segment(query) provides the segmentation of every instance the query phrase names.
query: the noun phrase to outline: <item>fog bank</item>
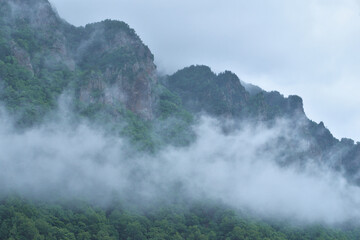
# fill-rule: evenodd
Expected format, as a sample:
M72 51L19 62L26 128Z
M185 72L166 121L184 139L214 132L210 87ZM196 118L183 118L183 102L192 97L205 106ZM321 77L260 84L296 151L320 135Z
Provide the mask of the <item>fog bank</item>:
M246 209L265 217L288 218L299 221L312 222L338 223L359 218L360 193L359 188L348 184L340 175L324 167L320 167L309 160L309 164L299 167L295 165L280 167L278 163L279 151L283 150L280 145L272 145L276 138L281 137L295 139L298 135L295 129L289 127L289 121L282 119L270 128L260 124L243 123L238 130L225 134L222 129L218 120L203 116L195 128L197 139L193 144L187 147L167 147L154 155L147 155L128 150L130 146L125 139L107 136L101 130L91 127L84 123L74 126L63 120L46 124L20 133L14 129L7 114L2 111L0 118L0 170L0 192L5 195L14 193L37 198L83 198L104 203L111 200L114 196L126 199L135 198L141 201L171 200L179 197L198 200L205 199L220 201L237 209ZM306 148L306 143L300 138L296 140L299 149Z

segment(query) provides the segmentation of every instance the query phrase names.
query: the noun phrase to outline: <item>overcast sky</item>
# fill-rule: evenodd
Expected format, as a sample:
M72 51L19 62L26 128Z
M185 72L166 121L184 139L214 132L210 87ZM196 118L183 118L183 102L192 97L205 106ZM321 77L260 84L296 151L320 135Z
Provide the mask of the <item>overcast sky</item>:
M269 1L251 0L136 0L50 0L62 18L77 26L106 19L115 19L127 22L137 33L154 54L158 69L166 74L192 64L206 64L216 72L230 70L236 73L243 81L257 85L266 90L277 90L285 95L295 94L303 97L305 110L308 117L316 122L323 121L337 138L348 137L360 142L360 0L275 0Z

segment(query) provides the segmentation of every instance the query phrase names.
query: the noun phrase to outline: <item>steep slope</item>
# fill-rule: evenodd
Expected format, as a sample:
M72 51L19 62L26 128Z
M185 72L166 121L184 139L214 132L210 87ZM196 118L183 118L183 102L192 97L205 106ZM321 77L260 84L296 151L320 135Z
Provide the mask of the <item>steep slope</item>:
M237 117L245 114L244 110L248 101L249 95L245 89L240 83L240 81L236 75L228 71L218 75L214 74L208 66L190 66L171 75L165 85L172 91L176 93L180 96L185 107L190 111L194 113L203 112L216 116L220 116Z
M141 41L134 31L126 23L107 20L102 22L88 25L83 28L77 29L76 35L81 37L74 47L73 52L77 53L74 57L78 66L83 72L78 89L79 99L82 103L91 104L117 105L120 101L126 108L146 119L153 119L153 100L152 90L156 83L156 68L153 62L154 58L151 52Z
M276 91L270 92L263 91L259 88L252 86L255 91L249 92L242 85L238 77L234 74L228 71L215 75L208 66L197 65L185 68L168 77L164 84L172 91L179 96L184 104L185 109L195 114L204 113L217 117L231 119L235 119L239 122L245 121L258 122L262 124L272 124L278 119L285 119L289 120L293 130L293 135L289 134L270 144L268 150L277 149L278 156L277 157L279 163L285 165L294 163L302 165L310 160L315 161L319 164L343 171L349 180L358 184L360 183L360 178L357 174L360 170L359 162L360 158L360 144L346 139L339 140L335 138L322 122L318 124L308 119L304 111L302 99L298 96L293 96L285 97ZM300 148L300 140L305 143L306 147Z
M278 117L290 117L299 114L304 115L304 112L301 98L297 96L291 96L284 98L279 92L267 92L259 89L257 94L250 94L241 83L239 78L233 72L226 71L217 75L211 71L209 67L201 65L187 67L169 76L165 84L168 88L180 96L185 107L193 113L204 112L211 115L235 118L249 118L253 117L258 120L269 120Z
M114 109L124 107L144 119L151 119L153 115L153 100L152 90L156 82L156 68L153 62L153 56L148 48L142 42L133 29L123 22L109 20L77 28L72 26L60 19L47 0L34 0L30 1L18 0L10 0L0 2L0 55L1 65L0 80L1 86L0 99L4 101L10 110L18 114L18 124L28 126L40 121L44 114L55 107L58 95L71 83L75 87L80 108L85 112L94 109L94 105L107 106ZM115 115L119 114L113 109Z
M279 163L285 165L295 163L300 165L312 159L345 173L351 181L360 183L360 144L346 139L336 140L322 122L318 124L306 118L301 98L297 96L285 97L277 92L266 92L255 86L245 88L238 77L229 71L218 74L213 73L208 66L191 66L178 71L159 82L153 55L149 49L125 22L107 20L82 27L74 27L60 18L47 0L7 0L0 2L0 99L16 119L17 126L26 127L41 123L48 112L56 109L59 95L67 91L73 98L72 109L75 114L108 126L107 129L114 133L129 136L134 142L142 142L143 148L155 150L156 146L169 144L180 145L189 144L195 137L190 129L196 115L205 113L214 117L242 122L248 121L271 125L278 119L288 119L297 136L286 136L268 145L268 149L279 149L278 154ZM300 138L307 147L303 149L298 148Z
M11 113L17 114L17 124L23 126L28 126L40 121L43 115L56 105L56 96L60 94L71 78L71 69L75 66L66 50L64 36L62 32L63 23L53 11L50 5L47 1L1 1L0 4L0 71L0 98L6 105Z
M228 136L248 123L258 126L279 127L278 120L285 120L283 132L262 146L265 161L275 159L285 173L289 165L297 167L288 169L300 172L307 163L316 163L310 166L325 166L341 173L351 182L360 185L360 144L350 139L336 140L322 122L316 123L306 117L301 97L295 96L285 97L278 92L267 92L255 86L243 84L235 74L227 71L216 75L208 66L191 66L178 71L170 76L161 76L157 73L153 55L149 49L125 22L107 20L77 28L62 20L52 8L47 0L1 0L0 5L0 101L16 120L16 130L23 130L45 122L47 116L56 111L60 94L71 95L70 113L77 120L85 120L105 129L111 137L99 141L97 130L91 135L74 133L79 140L74 142L66 137L47 139L48 134L28 135L24 142L32 141L32 135L43 140L30 146L32 150L19 155L20 161L14 156L0 158L2 171L11 173L1 175L0 194L0 239L359 239L358 225L344 223L344 229L331 229L319 225L299 228L289 223L259 220L236 214L230 210L235 206L222 206L216 199L200 198L201 202L197 204L184 193L187 186L207 182L207 178L196 177L204 173L211 178L210 188L195 187L197 196L203 190L230 200L237 187L248 185L248 181L239 181L235 176L240 175L238 166L244 166L243 155L224 152L225 143L218 146L220 151L211 151L219 137ZM218 129L220 133L193 151L197 132L192 129L201 115L209 115L225 125ZM27 189L31 196L39 194L39 199L58 191L50 199L56 198L55 205L45 202L34 202L6 195L13 192L12 185L18 185L18 189ZM81 180L91 189L90 194L101 202L109 200L107 207L101 208L71 199L83 190ZM3 147L20 141L24 135L16 133L16 137L5 134ZM161 169L167 170L166 164L180 170L182 178L177 179L172 167L163 178ZM75 195L65 193L65 202L58 200L62 187L75 191ZM15 181L20 170L35 182ZM115 136L127 136L121 140L130 140L131 144L117 145ZM215 191L225 176L229 177L224 191ZM237 153L247 147L236 145L248 139L241 139L232 149ZM270 186L270 198L278 194L276 180L274 186ZM32 184L45 185L45 194L33 188ZM9 152L23 152L25 144L21 144ZM69 163L69 169L58 164L64 157ZM164 156L156 152L163 147L171 154ZM212 168L201 167L202 155ZM279 172L262 175L266 182ZM126 191L117 192L119 185L126 184ZM151 190L152 183L160 189L154 195ZM36 173L49 171L48 175L37 178ZM301 180L296 186L311 188L310 184L303 184ZM123 195L124 207L117 199L118 195ZM88 161L94 161L94 167L85 167ZM14 168L6 168L8 162L14 162ZM136 162L136 154L146 156ZM262 198L261 194L256 196L250 202ZM294 198L294 204L297 209L299 201ZM183 149L192 155L180 154ZM159 201L152 202L152 193ZM124 151L119 147L130 148L129 152ZM256 163L252 169L263 167ZM41 156L37 165L33 160ZM110 189L109 196L103 196L106 191ZM53 143L43 147L45 141ZM85 144L87 136L91 144ZM265 208L272 205L266 201ZM224 167L225 160L230 168ZM129 173L125 170L131 164ZM154 167L148 162L156 162ZM59 169L59 173L49 177ZM55 179L55 183L45 184ZM312 201L304 201L311 206ZM109 145L103 143L110 139ZM245 182L238 186L236 182ZM104 192L98 190L104 186ZM245 186L245 192L251 194Z

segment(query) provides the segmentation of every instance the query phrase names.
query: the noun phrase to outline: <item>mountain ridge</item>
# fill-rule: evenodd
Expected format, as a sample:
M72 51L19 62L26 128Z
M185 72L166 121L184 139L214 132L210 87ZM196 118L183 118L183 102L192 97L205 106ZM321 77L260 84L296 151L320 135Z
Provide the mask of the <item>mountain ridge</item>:
M8 0L0 3L1 20L0 41L0 82L1 86L0 99L7 107L10 113L15 114L19 126L31 126L42 121L43 116L52 109L56 109L57 99L69 87L74 94L73 109L82 116L104 122L110 122L110 129L129 135L136 141L143 141L152 148L159 142L166 143L188 144L190 140L186 135L191 135L192 117L204 113L217 118L245 120L270 124L277 118L287 118L292 120L295 125L299 125L301 133L308 143L309 149L297 155L290 154L287 161L291 163L295 159L302 161L311 158L326 161L334 151L340 151L339 157L333 165L340 170L344 170L349 180L360 184L360 178L356 174L360 169L360 144L347 139L337 140L322 122L316 123L308 119L304 110L302 100L299 96L291 95L286 98L277 91L267 92L255 86L252 91L247 91L238 77L228 70L216 75L208 66L196 65L184 68L168 76L162 76L157 72L153 54L136 33L124 22L110 20L89 24L83 27L75 27L60 18L47 0ZM176 118L173 127L163 123L170 118ZM128 128L119 130L119 126L129 121ZM296 147L294 143L288 142L289 146Z
M242 82L238 76L230 71L215 73L206 65L191 65L166 76L157 71L152 52L131 27L122 21L106 20L80 27L73 26L60 18L48 0L2 0L0 5L0 146L2 153L0 159L0 239L29 239L33 240L54 239L84 240L97 239L158 239L230 240L249 239L255 240L342 239L359 239L358 204L356 191L360 185L360 144L350 139L336 139L322 122L316 123L306 116L301 97L294 95L285 97L277 91L267 92L256 86Z

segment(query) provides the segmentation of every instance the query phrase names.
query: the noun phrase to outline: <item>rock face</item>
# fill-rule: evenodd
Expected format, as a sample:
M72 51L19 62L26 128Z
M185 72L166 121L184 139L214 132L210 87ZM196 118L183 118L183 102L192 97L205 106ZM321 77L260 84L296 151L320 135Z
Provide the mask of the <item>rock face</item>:
M23 66L27 69L33 74L34 74L34 70L31 62L29 54L24 49L20 47L14 42L12 42L11 45L11 51L14 57L15 57L19 64Z
M148 47L144 45L134 31L128 27L125 23L121 22L107 20L100 23L87 25L84 29L80 29L82 38L77 44L74 57L77 63L83 70L93 72L83 79L87 83L80 87L80 101L91 103L95 101L99 101L104 104L116 104L120 103L124 104L126 108L146 119L153 119L153 107L154 97L152 94L152 89L155 85L157 81L156 76L156 67L153 62L153 56ZM101 95L99 98L92 98L94 91Z
M285 97L276 91L268 92L264 91L252 85L252 91L250 92L245 89L236 75L228 71L217 75L211 71L209 67L205 66L191 66L178 71L169 77L165 82L166 86L180 97L186 110L196 114L200 113L204 113L219 117L243 120L254 122L255 121L270 125L278 119L285 119L290 122L290 127L294 132L283 136L269 145L270 148L277 149L279 163L285 165L294 163L300 165L307 162L311 159L319 164L323 164L344 172L349 181L360 185L360 178L358 174L360 170L360 143L355 144L354 141L346 139L339 140L335 138L322 122L318 124L308 119L304 111L302 99L298 96L291 96ZM299 145L305 145L303 149Z
M175 120L162 127L168 133L165 138L167 143L176 138L181 142L191 142L181 136L189 133L193 115L205 113L213 116L227 119L252 121L270 125L280 118L290 120L291 129L296 129L296 134L279 138L267 147L283 149L278 156L282 164L287 164L295 161L300 162L315 158L320 162L326 162L345 174L351 181L360 185L360 144L347 139L337 140L322 122L318 124L308 119L305 114L301 97L295 96L286 97L275 91L267 92L255 86L242 84L239 78L229 71L218 74L213 73L208 66L191 66L178 71L165 79L162 83L158 83L154 58L149 49L129 26L123 22L106 20L98 23L89 24L84 27L75 27L60 19L47 0L0 0L0 101L6 105L10 112L21 115L17 120L20 126L26 127L39 123L45 114L56 107L56 99L66 89L70 89L75 95L76 114L82 114L89 117L98 116L104 121L104 115L109 122L113 120L116 124L128 117L130 123L126 132L137 140L142 139L149 144L152 134L143 120L159 120L162 124L169 118ZM307 148L299 151L299 138L304 141ZM156 121L148 121L155 125Z
M36 77L42 81L44 70L49 71L55 70L68 71L77 76L78 82L78 97L83 107L95 103L116 106L123 106L141 117L145 119L153 119L153 99L152 90L157 81L156 76L156 67L153 62L153 56L148 47L144 45L133 29L123 22L107 20L99 23L89 24L84 27L74 27L60 19L47 0L8 0L0 3L1 21L4 26L1 32L11 43L11 56L15 57L18 63L27 69Z
M230 117L236 117L244 113L244 110L248 101L249 94L241 84L237 76L231 72L227 71L218 75L212 72L210 68L206 66L191 66L180 70L171 76L170 76L166 84L168 88L176 93L180 96L185 107L191 112L204 112L211 115Z
M286 98L277 91L267 92L260 89L255 93L252 94L245 89L240 80L233 72L226 71L217 75L211 71L210 67L204 66L191 66L178 71L169 77L166 83L169 89L176 93L180 96L185 107L192 112L204 112L211 115L238 118L252 118L260 120L269 120L278 117L292 117L298 114L305 115L301 98L297 96L290 96Z

